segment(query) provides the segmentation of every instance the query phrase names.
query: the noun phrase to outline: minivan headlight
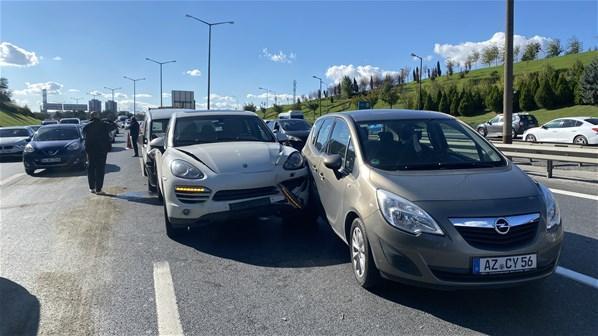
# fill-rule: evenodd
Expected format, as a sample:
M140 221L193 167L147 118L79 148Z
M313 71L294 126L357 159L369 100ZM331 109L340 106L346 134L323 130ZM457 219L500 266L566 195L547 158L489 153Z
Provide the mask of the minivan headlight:
M421 208L409 201L399 196L385 190L377 189L376 194L379 208L388 223L397 228L412 234L417 235L423 233L427 233L439 235L443 235L444 233L432 217Z
M546 209L546 229L550 230L557 226L561 224L561 219L560 210L556 201L552 193L549 188L542 184L541 183L537 183L541 191L543 196Z
M172 174L177 177L187 179L200 179L204 177L204 175L199 169L195 167L191 164L183 160L178 159L174 160L170 163L170 169Z

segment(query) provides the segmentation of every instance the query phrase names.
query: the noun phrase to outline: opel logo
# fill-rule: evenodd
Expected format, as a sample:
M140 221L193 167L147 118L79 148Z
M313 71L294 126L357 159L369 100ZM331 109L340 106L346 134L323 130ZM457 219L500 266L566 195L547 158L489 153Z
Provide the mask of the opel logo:
M510 226L506 219L504 218L498 218L495 222L495 223L494 227L496 232L502 235L506 235L509 231L510 230Z

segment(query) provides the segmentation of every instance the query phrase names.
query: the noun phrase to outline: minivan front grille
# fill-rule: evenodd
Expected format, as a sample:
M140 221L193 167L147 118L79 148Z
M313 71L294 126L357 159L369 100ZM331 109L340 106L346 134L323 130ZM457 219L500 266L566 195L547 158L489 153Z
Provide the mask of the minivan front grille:
M267 187L248 189L228 190L223 190L216 192L213 198L214 201L228 201L239 200L257 197L273 195L279 192L277 188L273 186Z
M509 249L519 247L529 243L535 238L539 222L538 220L525 224L511 227L507 234L499 234L494 228L478 227L456 226L455 227L467 243L474 247L482 249L494 249L492 250Z

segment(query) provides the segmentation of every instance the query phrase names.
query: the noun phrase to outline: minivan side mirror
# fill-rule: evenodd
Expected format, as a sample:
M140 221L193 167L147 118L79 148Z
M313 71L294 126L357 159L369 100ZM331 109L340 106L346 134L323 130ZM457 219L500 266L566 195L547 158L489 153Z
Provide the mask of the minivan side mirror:
M160 150L162 153L164 150L164 137L159 137L157 138L156 138L149 143L150 147L150 148L154 149L153 148Z
M336 154L331 154L329 155L325 155L323 159L323 162L326 167L334 171L339 171L342 166L342 158L340 155Z

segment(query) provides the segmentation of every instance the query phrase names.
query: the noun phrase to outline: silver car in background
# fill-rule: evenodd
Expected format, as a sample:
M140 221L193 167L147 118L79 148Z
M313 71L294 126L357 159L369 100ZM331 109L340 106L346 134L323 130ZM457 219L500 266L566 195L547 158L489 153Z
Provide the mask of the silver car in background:
M33 129L27 126L20 127L4 127L0 128L0 158L10 157L11 158L21 158L25 147L29 142L34 134Z
M546 277L554 272L560 255L563 232L559 208L549 189L531 179L475 131L456 119L443 113L402 110L363 110L329 115L317 120L303 150L325 218L339 237L349 245L354 276L362 287L374 286L380 276L398 281L436 287L458 288L514 285Z

